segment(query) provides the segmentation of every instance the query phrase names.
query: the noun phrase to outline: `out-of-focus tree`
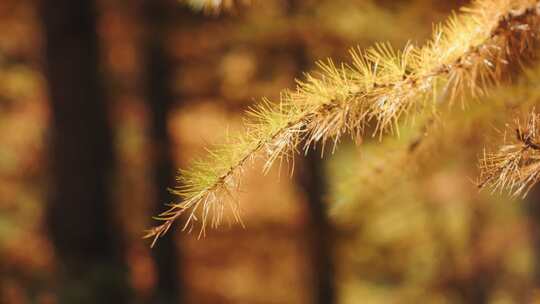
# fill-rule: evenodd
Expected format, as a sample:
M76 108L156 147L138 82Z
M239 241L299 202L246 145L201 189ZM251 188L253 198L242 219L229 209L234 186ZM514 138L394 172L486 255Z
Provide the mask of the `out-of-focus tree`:
M147 102L150 116L149 133L150 144L152 148L151 155L151 160L155 197L154 204L156 213L162 212L162 201L173 202L174 198L167 188L175 181L175 173L172 155L172 148L168 122L175 98L174 93L171 87L173 78L173 61L167 49L167 45L171 23L175 11L175 3L165 0L148 0L142 2L141 13L144 27L143 50L144 69L143 76L145 98ZM152 303L181 303L184 295L181 268L182 261L179 246L175 241L174 237L170 236L152 250L157 272L157 280ZM179 16L188 18L189 12L183 12L184 16Z
M311 287L312 291L313 303L326 304L336 303L334 264L333 252L334 248L332 242L334 235L332 224L327 214L327 204L325 200L328 192L322 157L322 149L315 149L307 152L305 159L301 161L301 169L298 178L299 185L305 193L307 213L308 215L306 231L310 260L312 283ZM292 55L297 67L297 71L295 78L300 79L303 72L312 69L311 63L308 52L308 47L303 39L298 39L296 43L291 43L289 53ZM298 15L302 8L301 1L294 0L289 2L287 11L290 18L294 18Z
M58 303L129 303L129 292L119 230L115 223L111 193L111 174L114 167L114 157L110 123L108 117L108 104L103 89L96 22L97 14L94 1L51 0L40 3L44 28L46 73L52 117L51 121L50 184L47 211L48 228L59 262Z

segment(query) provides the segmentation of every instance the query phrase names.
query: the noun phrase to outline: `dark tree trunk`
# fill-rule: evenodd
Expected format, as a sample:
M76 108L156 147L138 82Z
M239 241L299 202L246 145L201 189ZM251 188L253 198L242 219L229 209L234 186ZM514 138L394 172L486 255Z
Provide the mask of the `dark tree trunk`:
M309 152L304 161L299 179L299 183L305 192L308 204L308 209L309 217L307 231L308 229L308 239L313 278L312 284L314 301L313 303L322 304L330 304L336 302L335 295L334 276L332 230L332 226L327 216L326 204L323 199L326 193L327 186L324 178L323 161L320 157L320 149Z
M336 302L334 275L333 250L333 227L327 215L327 210L324 198L326 195L327 187L320 149L309 150L309 152L301 163L302 165L298 179L298 183L305 193L307 198L308 224L307 228L309 249L313 278L312 284L313 294L313 302L319 304L330 304ZM311 62L309 62L306 50L306 46L301 37L297 37L298 44L292 45L291 54L293 55L297 65L297 73L296 77L301 77L304 72L308 71L311 67ZM300 4L299 1L294 0L289 3L289 13L294 14L298 12Z
M43 0L41 10L44 25L46 72L49 89L50 104L52 112L51 129L51 183L47 211L47 219L50 236L58 257L60 269L59 303L127 303L128 290L119 237L120 232L115 229L110 187L112 166L114 162L111 131L107 115L107 104L102 87L99 69L98 40L96 30L96 10L94 1L52 0Z
M172 62L165 48L165 44L171 18L170 13L173 7L165 0L145 0L142 7L142 15L146 27L143 45L145 65L145 97L148 103L150 114L150 137L153 155L152 161L153 179L155 195L155 213L163 212L164 204L171 202L176 198L171 195L167 189L175 184L175 166L172 159L171 142L167 126L168 116L174 101L174 97L170 85L172 73ZM152 302L158 304L171 303L180 303L183 295L181 277L179 273L180 261L180 253L174 238L175 233L168 233L159 241L152 251L157 271L157 283Z

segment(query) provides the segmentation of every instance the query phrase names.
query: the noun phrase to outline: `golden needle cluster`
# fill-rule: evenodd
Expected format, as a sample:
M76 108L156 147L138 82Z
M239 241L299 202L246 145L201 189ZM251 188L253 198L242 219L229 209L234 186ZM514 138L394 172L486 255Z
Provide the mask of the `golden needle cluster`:
M228 143L209 150L207 157L194 162L188 170L182 171L178 179L179 185L174 191L180 198L178 203L171 204L168 210L156 217L162 224L149 230L146 237L156 240L165 233L180 216L185 215L184 229L189 229L196 221L201 220L201 235L208 226L215 227L222 221L224 207L229 206L236 220L240 221L239 206L233 196L238 189L244 171L257 157L265 160L265 171L276 161L289 161L297 151L305 151L315 144L335 146L343 135L349 134L356 138L364 136L365 125L371 124L375 126L371 135L381 135L386 132L396 133L398 124L406 117L413 118L421 111L432 111L443 102L452 102L465 96L479 96L485 94L488 88L496 85L535 53L540 29L540 5L538 0L479 0L436 28L430 41L423 46L408 45L401 50L396 50L387 44L378 44L368 50L351 50L352 63L336 64L330 60L318 64L320 69L314 73L306 74L304 80L298 82L296 89L283 91L279 101L264 100L247 114L244 133L231 137Z

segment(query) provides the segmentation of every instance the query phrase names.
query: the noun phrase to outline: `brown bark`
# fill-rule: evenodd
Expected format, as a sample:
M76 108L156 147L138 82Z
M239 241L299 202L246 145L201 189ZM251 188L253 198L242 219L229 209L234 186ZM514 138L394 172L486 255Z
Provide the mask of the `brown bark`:
M298 184L305 193L307 200L308 223L306 229L308 234L307 237L312 275L311 287L312 291L313 303L322 304L330 304L336 302L333 253L333 227L327 215L327 209L324 199L328 188L326 184L322 158L320 149L310 150L301 164L302 166L298 179ZM294 58L297 66L297 73L296 77L301 77L302 74L310 69L311 65L306 50L307 47L303 41L299 40L297 44L291 46L291 54ZM298 1L291 1L289 4L289 12L291 15L299 12L301 3Z
M155 192L154 201L154 213L162 212L165 204L177 199L170 194L167 189L175 185L175 165L172 159L172 148L170 136L167 127L168 116L174 101L174 97L170 85L172 74L172 61L165 48L165 43L171 20L170 13L173 7L165 0L145 0L142 6L142 15L145 27L145 35L143 45L145 65L145 98L148 104L150 115L150 137L153 154L152 162L153 180ZM179 248L174 238L175 233L167 233L152 250L157 272L157 284L153 296L152 303L181 303L183 296L182 279L180 274L181 258Z
M107 116L107 104L102 87L99 69L98 40L96 30L96 10L94 1L42 0L41 11L44 25L46 73L52 114L51 125L50 186L47 210L47 220L50 236L55 248L59 263L59 303L126 303L128 291L119 234L115 227L110 187L111 173L114 162L111 131Z
M324 176L323 165L323 161L320 157L320 150L311 151L306 157L302 164L303 165L299 179L299 184L305 192L308 204L307 208L309 216L307 225L310 261L312 270L312 275L313 303L324 304L336 303L334 279L333 244L333 231L332 226L328 218L326 205L323 199L325 195L327 187Z

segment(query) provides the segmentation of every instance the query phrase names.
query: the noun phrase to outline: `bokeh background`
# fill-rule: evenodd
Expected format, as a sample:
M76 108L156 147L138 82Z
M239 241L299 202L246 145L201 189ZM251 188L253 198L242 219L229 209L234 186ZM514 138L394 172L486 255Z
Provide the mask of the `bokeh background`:
M533 203L540 198L534 191L527 201L516 202L504 196L479 193L469 178L477 175L476 157L486 139L476 132L474 113L449 130L460 130L451 142L437 141L413 158L398 153L414 137L418 128L406 129L401 137L382 141L368 137L360 147L345 140L332 155L319 156L318 151L297 159L293 178L275 168L264 176L257 165L246 174L240 200L245 228L235 222L207 233L206 238L174 229L153 248L140 236L155 222L150 218L175 199L166 190L175 185L175 171L205 153L204 147L224 140L227 133L241 130L242 113L263 96L277 100L282 89L295 87L294 79L315 68L314 61L329 57L346 63L350 46L365 48L381 40L401 48L409 40L419 44L428 39L434 24L468 1L388 0L269 0L238 3L221 13L196 11L179 1L155 0L1 0L0 5L0 303L385 303L533 303L540 286L540 208ZM451 136L441 131L435 139Z

